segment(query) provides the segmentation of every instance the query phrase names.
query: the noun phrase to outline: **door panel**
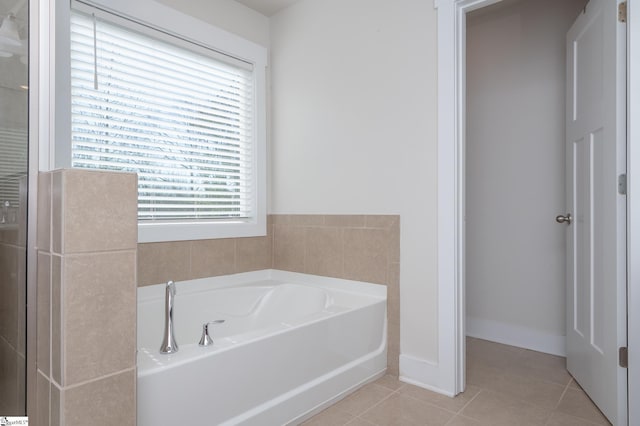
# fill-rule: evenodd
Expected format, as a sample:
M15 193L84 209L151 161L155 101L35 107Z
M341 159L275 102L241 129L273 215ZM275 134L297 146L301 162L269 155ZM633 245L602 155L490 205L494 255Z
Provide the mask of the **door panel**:
M613 424L626 424L626 370L618 366L618 347L626 345L626 253L625 196L617 192L617 176L625 171L626 142L625 123L620 117L626 117L624 93L625 89L624 24L617 23L617 5L615 0L591 0L567 34L567 208L575 220L567 227L567 366L568 370Z

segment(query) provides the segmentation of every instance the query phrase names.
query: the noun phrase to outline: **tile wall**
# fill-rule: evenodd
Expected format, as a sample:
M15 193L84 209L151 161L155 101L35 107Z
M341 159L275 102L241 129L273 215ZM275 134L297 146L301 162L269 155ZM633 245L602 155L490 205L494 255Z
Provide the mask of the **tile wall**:
M77 170L61 170L40 174L38 185L38 226L37 317L37 360L36 425L63 425L70 426L135 425L136 344L137 179L135 174Z
M268 231L265 237L138 244L138 281L141 286L161 283L170 280L184 280L271 268L290 271L371 282L386 285L388 289L388 374L398 375L399 338L400 217L395 215L271 215L268 219Z
M266 269L272 268L272 225L268 224L268 236L261 237L218 239L212 240L182 241L138 244L138 285L141 286L164 283L170 280L178 281Z

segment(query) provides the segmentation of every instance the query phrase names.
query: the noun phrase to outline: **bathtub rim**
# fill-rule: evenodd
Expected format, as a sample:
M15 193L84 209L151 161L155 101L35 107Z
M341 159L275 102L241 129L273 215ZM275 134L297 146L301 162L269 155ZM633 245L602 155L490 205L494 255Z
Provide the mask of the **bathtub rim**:
M272 269L264 269L259 271L244 272L226 275L193 279L174 281L178 290L183 294L190 294L217 289L231 288L248 284L255 281L265 281L270 280L287 282L355 294L359 294L382 300L387 300L387 287L381 284L316 275ZM164 297L164 283L142 286L137 288L138 303L142 301L153 300ZM182 288L187 282L189 287Z

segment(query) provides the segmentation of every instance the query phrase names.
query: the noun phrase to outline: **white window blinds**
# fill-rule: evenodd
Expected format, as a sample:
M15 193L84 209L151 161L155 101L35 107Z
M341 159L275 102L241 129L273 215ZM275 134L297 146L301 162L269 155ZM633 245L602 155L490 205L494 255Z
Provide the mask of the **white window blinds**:
M254 90L251 66L232 59L221 60L221 54L196 46L189 49L165 41L167 34L157 32L159 37L151 36L148 28L141 33L72 10L71 23L71 102L72 167L137 172L139 181L138 217L142 221L188 221L222 219L249 219L256 214L254 174Z

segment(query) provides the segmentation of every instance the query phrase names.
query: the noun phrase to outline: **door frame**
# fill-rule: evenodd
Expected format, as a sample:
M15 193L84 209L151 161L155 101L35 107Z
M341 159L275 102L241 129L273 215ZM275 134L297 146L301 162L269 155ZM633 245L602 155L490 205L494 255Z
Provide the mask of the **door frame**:
M640 26L634 26L635 22L640 22L640 8L633 8L640 3L629 0L627 42L627 99L628 103L627 114L627 179L628 183L627 216L627 259L640 259L640 202L640 135ZM640 363L640 354L637 349L640 345L640 262L627 261L628 292L627 299L628 333L627 344L629 348L628 391L628 414L629 424L638 424L640 420L640 368L633 368Z
M466 17L467 13L496 3L502 0L434 0L434 6L437 10L438 40L438 277L438 347L439 387L442 392L455 395L463 391L465 386L465 228L464 220L465 204L465 169ZM640 258L640 223L633 223L631 218L640 216L640 176L632 174L632 165L640 171L640 146L635 152L629 141L640 131L640 121L634 128L632 119L628 118L628 224L627 229L628 259ZM631 366L640 361L640 354L633 349L640 346L640 295L635 293L640 291L640 264L628 263L628 330L629 362ZM629 83L627 90L629 102L628 114L640 119L640 95L634 95L640 88L640 29L628 24L628 52L627 56ZM628 369L629 425L640 421L640 370ZM629 22L640 19L640 10L634 10L633 0L629 0ZM636 202L631 196L634 187L638 194ZM632 78L635 71L637 78Z
M465 170L466 56L466 13L496 3L502 0L434 0L434 6L437 10L438 41L438 217L438 364L441 379L438 385L444 393L455 395L463 391L465 386L465 227L464 219L465 205Z

